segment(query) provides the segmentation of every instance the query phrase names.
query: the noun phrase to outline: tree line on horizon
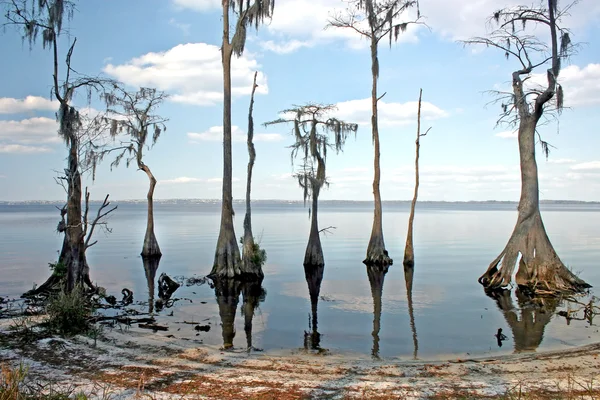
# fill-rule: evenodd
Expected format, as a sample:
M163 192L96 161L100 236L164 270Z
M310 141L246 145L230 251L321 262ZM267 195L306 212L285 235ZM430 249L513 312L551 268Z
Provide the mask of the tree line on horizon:
M149 182L147 197L147 226L141 255L146 258L160 258L162 253L154 232L153 195L157 181L143 156L167 129L168 120L156 112L168 97L167 93L153 88L125 89L122 83L102 77L80 74L71 66L77 38L69 39L69 49L59 49L59 39L66 31L63 20L73 18L76 2L69 0L2 0L6 25L18 27L31 49L41 37L43 48L52 51L52 96L60 104L56 115L59 125L58 134L63 138L67 151L67 164L63 174L55 180L65 188L67 198L58 227L64 238L57 264L66 270L65 279L55 273L34 292L39 293L59 286L70 292L80 284L96 290L90 279L86 251L97 242L93 238L94 230L106 225L105 217L117 208L110 205L107 194L95 215L89 216L89 191L82 190L81 175L90 173L94 179L97 165L107 157L112 157L111 168L123 162L128 166L132 163L147 175ZM591 286L570 271L559 258L546 233L540 213L538 174L535 153L537 142L548 157L549 144L541 139L538 129L540 119L559 115L563 104L563 88L558 80L562 65L575 50L570 31L560 23L573 4L560 8L557 0L539 0L536 5L511 7L493 11L488 23L495 28L485 36L462 41L463 45L482 45L500 50L516 66L512 74L512 92L495 92L501 107L500 121L517 128L521 175L521 191L516 226L504 248L478 280L489 291L511 286L513 272L518 263L516 284L536 294L580 293ZM253 113L256 73L253 82L248 113L247 143L249 158L247 169L246 204L241 254L233 224L231 88L231 61L244 53L248 29L259 29L264 22L276 17L274 0L222 0L223 132L223 172L220 228L210 277L214 279L262 280L266 254L253 237L251 219L251 184L253 168L257 156L253 141L254 128ZM381 42L388 42L390 47L411 24L424 24L418 0L350 0L346 10L337 13L330 18L327 28L348 29L368 40L371 63L371 128L374 156L373 198L374 204L373 224L364 262L368 270L387 271L394 261L386 249L383 232L382 201L380 191L380 141L378 125L378 103L387 93L380 94L378 83L380 66L378 55ZM335 105L308 103L293 106L280 112L280 117L263 125L287 124L295 141L290 147L292 163L296 165L295 177L303 193L304 202L311 200L311 227L304 260L305 268L322 268L324 264L318 221L318 200L320 192L328 186L326 171L327 151L341 152L348 136L357 132L358 124L334 118ZM420 123L421 91L419 95L415 163L415 185L403 262L406 271L414 268L412 229L419 182L419 149L422 136ZM106 108L98 115L86 114L72 102L75 93L84 92L89 102L93 98L101 99ZM528 88L526 82L534 71L546 67L546 85L540 88ZM532 25L545 31L536 36L527 29ZM412 11L414 18L404 19Z

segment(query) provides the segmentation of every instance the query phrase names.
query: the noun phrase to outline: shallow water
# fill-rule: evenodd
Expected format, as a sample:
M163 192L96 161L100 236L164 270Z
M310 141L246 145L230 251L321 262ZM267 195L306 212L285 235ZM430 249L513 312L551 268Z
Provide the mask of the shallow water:
M329 351L370 355L374 350L382 357L413 358L417 346L417 357L423 359L456 356L511 353L516 350L541 350L571 347L600 340L599 326L576 320L567 325L565 318L554 314L570 305L547 304L544 308L520 307L515 293L495 300L485 295L477 279L506 243L516 220L516 204L422 203L418 206L415 222L415 267L410 300L402 260L408 214L408 203L384 203L384 230L388 251L396 262L386 274L372 270L370 278L362 262L371 230L372 208L370 203L322 202L319 212L320 227L335 226L331 235L321 236L326 263L318 298L318 323L315 331L306 276L315 282L319 271L305 271L302 263L309 230L308 212L299 202L254 202L253 211L253 228L268 256L263 284L266 296L253 314L253 346L268 350L301 348L311 340ZM49 274L48 263L55 261L62 242L55 230L59 212L50 204L0 205L0 296L16 297L36 283L41 284ZM163 255L153 281L163 272L172 277L202 276L210 272L218 233L220 213L218 203L181 201L155 204L156 233ZM140 253L145 227L145 204L123 202L110 220L111 234L98 232L99 243L88 251L92 280L119 298L123 286L133 290L135 302L148 302L148 283ZM169 331L155 334L180 336L212 345L222 345L222 315L228 327L236 297L244 290L252 305L260 300L248 295L254 288L221 288L219 293L205 284L198 286L182 286L172 297L181 299L174 306L159 313L159 321L170 325ZM600 206L587 204L553 205L542 205L542 213L548 233L562 260L592 285L600 284L600 271L595 264L600 255ZM234 346L245 349L244 318L241 313L245 297L240 296L237 304ZM244 204L235 203L237 236L242 236ZM211 325L211 332L196 332L193 325L182 321ZM507 339L500 348L494 335L500 327Z

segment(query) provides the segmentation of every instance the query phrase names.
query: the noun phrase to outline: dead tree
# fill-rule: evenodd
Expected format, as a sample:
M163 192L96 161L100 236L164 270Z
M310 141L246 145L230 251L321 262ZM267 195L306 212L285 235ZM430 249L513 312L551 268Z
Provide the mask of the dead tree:
M369 40L370 46L372 82L371 102L372 110L371 124L372 128L372 136L374 147L374 178L373 183L374 205L374 220L366 257L363 263L368 264L392 265L393 261L389 256L385 247L382 224L382 214L380 188L380 144L378 124L378 103L385 94L379 96L377 82L379 75L378 47L381 40L388 37L391 47L392 39L397 40L401 32L404 32L410 23L419 23L420 17L418 0L350 0L346 13L335 15L330 21L327 27L346 28L351 29L363 37ZM416 20L399 22L406 12L415 7L417 11Z
M254 77L248 116L248 122L247 143L249 158L247 169L246 198L246 212L243 225L244 227L244 235L242 241L243 248L242 251L242 266L244 275L257 279L262 279L264 276L262 269L262 265L265 261L266 252L260 249L254 238L252 231L251 214L251 190L252 174L256 156L255 146L253 142L254 128L253 114L254 98L255 91L258 85L256 84L257 72L255 72Z
M303 191L303 197L305 205L308 198L312 198L311 226L308 244L305 252L304 265L324 265L324 261L318 226L318 199L321 189L329 183L326 178L326 158L328 149L333 149L338 153L342 150L348 135L357 132L358 124L348 123L329 116L336 108L332 105L307 104L303 106L296 106L281 113L290 117L279 119L265 123L266 126L284 123L294 123L293 133L296 142L290 146L292 166L299 152L302 156L302 163L300 171L295 174L299 184ZM333 144L329 138L329 134L333 134Z
M513 270L519 261L519 266L516 276L516 283L538 294L554 294L580 292L591 286L568 270L556 253L548 237L540 214L538 173L535 152L537 128L543 116L561 111L563 103L563 88L558 82L561 65L574 50L569 31L561 26L561 19L573 4L563 9L558 9L558 0L545 0L537 7L522 6L498 10L492 16L489 22L498 27L486 37L477 37L464 42L468 44L481 44L501 50L507 58L518 62L518 68L512 74L512 92L502 98L502 113L499 121L518 126L518 140L521 175L521 194L519 202L517 223L505 247L478 281L487 289L499 289L511 284ZM526 88L524 84L536 70L548 65L545 86L541 87ZM529 32L532 24L538 29L548 30L550 39L549 44ZM548 157L548 144L540 139L543 151Z
M222 190L222 208L220 229L211 276L231 277L243 275L240 254L233 226L232 174L231 93L231 63L232 55L241 56L244 50L247 28L253 25L257 28L267 18L271 18L274 6L274 0L222 0L223 27L222 48L221 46L224 84L223 123L223 158L224 164ZM237 16L233 37L230 37L230 12Z
M413 225L419 185L419 166L420 138L424 136L429 132L430 128L423 134L420 133L421 121L422 88L420 92L418 104L417 131L415 144L416 148L415 163L415 186L413 198L411 204L408 226L407 238L406 240L403 264L405 268L408 267L414 267L413 229Z
M132 94L119 87L104 98L110 106L107 117L111 124L111 136L120 140L119 146L106 150L101 156L117 151L118 154L111 164L111 169L118 166L125 157L127 168L134 160L139 170L145 172L149 180L149 189L147 195L147 226L141 256L146 257L158 257L162 256L154 231L153 196L157 181L149 167L143 160L143 153L145 149L149 150L151 146L155 145L162 132L166 131L165 123L169 120L154 114L155 110L167 99L168 95L153 88L141 88ZM148 144L149 136L151 136L151 144Z
M2 3L5 9L6 25L10 25L23 29L23 40L27 39L31 48L41 35L43 48L48 47L52 52L53 67L52 74L53 81L52 94L59 104L57 119L59 123L59 134L63 139L68 149L67 166L63 179L67 192L67 203L65 207L66 220L63 226L65 237L58 263L66 268L65 289L70 291L77 285L91 285L85 251L89 243L86 237L87 222L82 211L81 162L79 155L85 145L83 135L91 125L86 126L78 110L72 106L71 101L75 93L80 90L86 90L89 101L93 93L103 93L115 81L85 76L77 73L71 66L71 59L77 39L73 40L65 56L65 65L64 72L59 69L59 54L58 43L60 35L65 32L62 19L66 16L71 19L74 11L74 3L67 0L10 0ZM44 287L49 286L56 278L51 277ZM62 80L59 76L62 71Z

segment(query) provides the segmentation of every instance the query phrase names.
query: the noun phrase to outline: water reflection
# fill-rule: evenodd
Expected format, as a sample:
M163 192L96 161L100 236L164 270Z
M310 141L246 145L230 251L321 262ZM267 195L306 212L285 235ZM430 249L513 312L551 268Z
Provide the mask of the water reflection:
M380 339L379 337L382 308L382 293L385 276L388 271L388 265L380 266L376 265L366 266L373 300L373 328L372 335L373 339L372 356L375 358L379 358L379 343Z
M538 348L542 341L546 325L550 322L559 304L560 300L555 298L533 298L526 295L517 288L516 293L519 309L514 306L510 290L492 291L485 293L496 301L497 305L504 315L505 319L512 331L514 342L514 353L529 352L534 352ZM500 329L496 335L503 335ZM498 338L499 347L502 341Z
M311 306L311 314L309 317L309 331L304 331L304 348L307 350L321 350L320 343L321 336L318 330L318 302L324 271L324 265L304 265L305 276L309 291Z
M252 323L255 311L259 304L265 300L266 296L266 291L262 286L262 279L253 281L243 282L237 279L217 278L213 281L216 300L218 305L222 328L223 348L225 350L233 349L233 341L236 333L235 328L235 317L239 301L240 295L243 295L243 302L241 312L244 317L244 329L246 334L247 350L260 350L253 347L252 340Z
M414 313L412 294L414 271L414 266L404 266L404 272L406 288L408 309L413 340L413 359L417 360L418 352L418 340L415 322Z
M142 257L143 265L145 273L147 283L148 291L148 312L152 315L154 311L154 307L155 285L156 273L159 267L160 261L160 257Z

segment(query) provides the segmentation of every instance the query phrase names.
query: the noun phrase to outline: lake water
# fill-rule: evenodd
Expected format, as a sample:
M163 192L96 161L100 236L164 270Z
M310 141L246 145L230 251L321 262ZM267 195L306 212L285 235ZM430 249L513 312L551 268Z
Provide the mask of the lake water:
M565 348L600 341L599 327L583 321L568 321L554 312L578 307L572 304L548 304L542 310L528 305L521 307L515 293L496 300L485 295L477 279L504 246L514 226L517 215L516 204L440 203L418 204L414 227L415 265L411 297L409 299L402 261L409 207L408 202L384 203L384 232L387 248L395 263L384 277L381 273L368 276L366 267L362 264L371 230L372 204L365 202L322 202L319 212L320 227L335 226L331 234L322 236L325 263L318 301L318 325L314 331L307 277L318 282L315 270L306 274L302 264L309 231L308 210L299 202L253 202L253 230L268 255L263 285L267 295L256 309L253 320L253 345L266 351L301 349L311 339L332 353L371 355L374 349L381 357L412 358L416 354L419 359L505 354L523 350L543 350ZM41 284L49 274L48 263L56 260L63 239L55 231L59 213L52 204L0 204L0 296L17 297L35 283ZM211 270L220 218L220 204L212 201L170 201L155 204L156 233L163 255L153 281L163 272L172 277L204 276ZM119 298L122 287L132 289L141 310L149 296L146 275L140 253L145 229L146 203L113 202L119 206L110 219L111 234L97 232L99 243L87 251L92 280ZM234 346L245 349L243 298L236 299L242 288L232 289L233 295L218 297L208 284L182 287L172 297L180 299L174 306L158 313L158 321L169 325L169 331L153 334L183 337L210 345L222 345L222 317L230 324L236 304ZM600 254L600 206L592 204L549 204L542 206L542 213L549 236L562 260L591 285L600 285L600 270L597 265ZM235 230L238 237L242 236L244 204L236 202ZM183 321L211 325L211 332L196 332L193 325ZM500 327L508 339L499 347L494 335Z

